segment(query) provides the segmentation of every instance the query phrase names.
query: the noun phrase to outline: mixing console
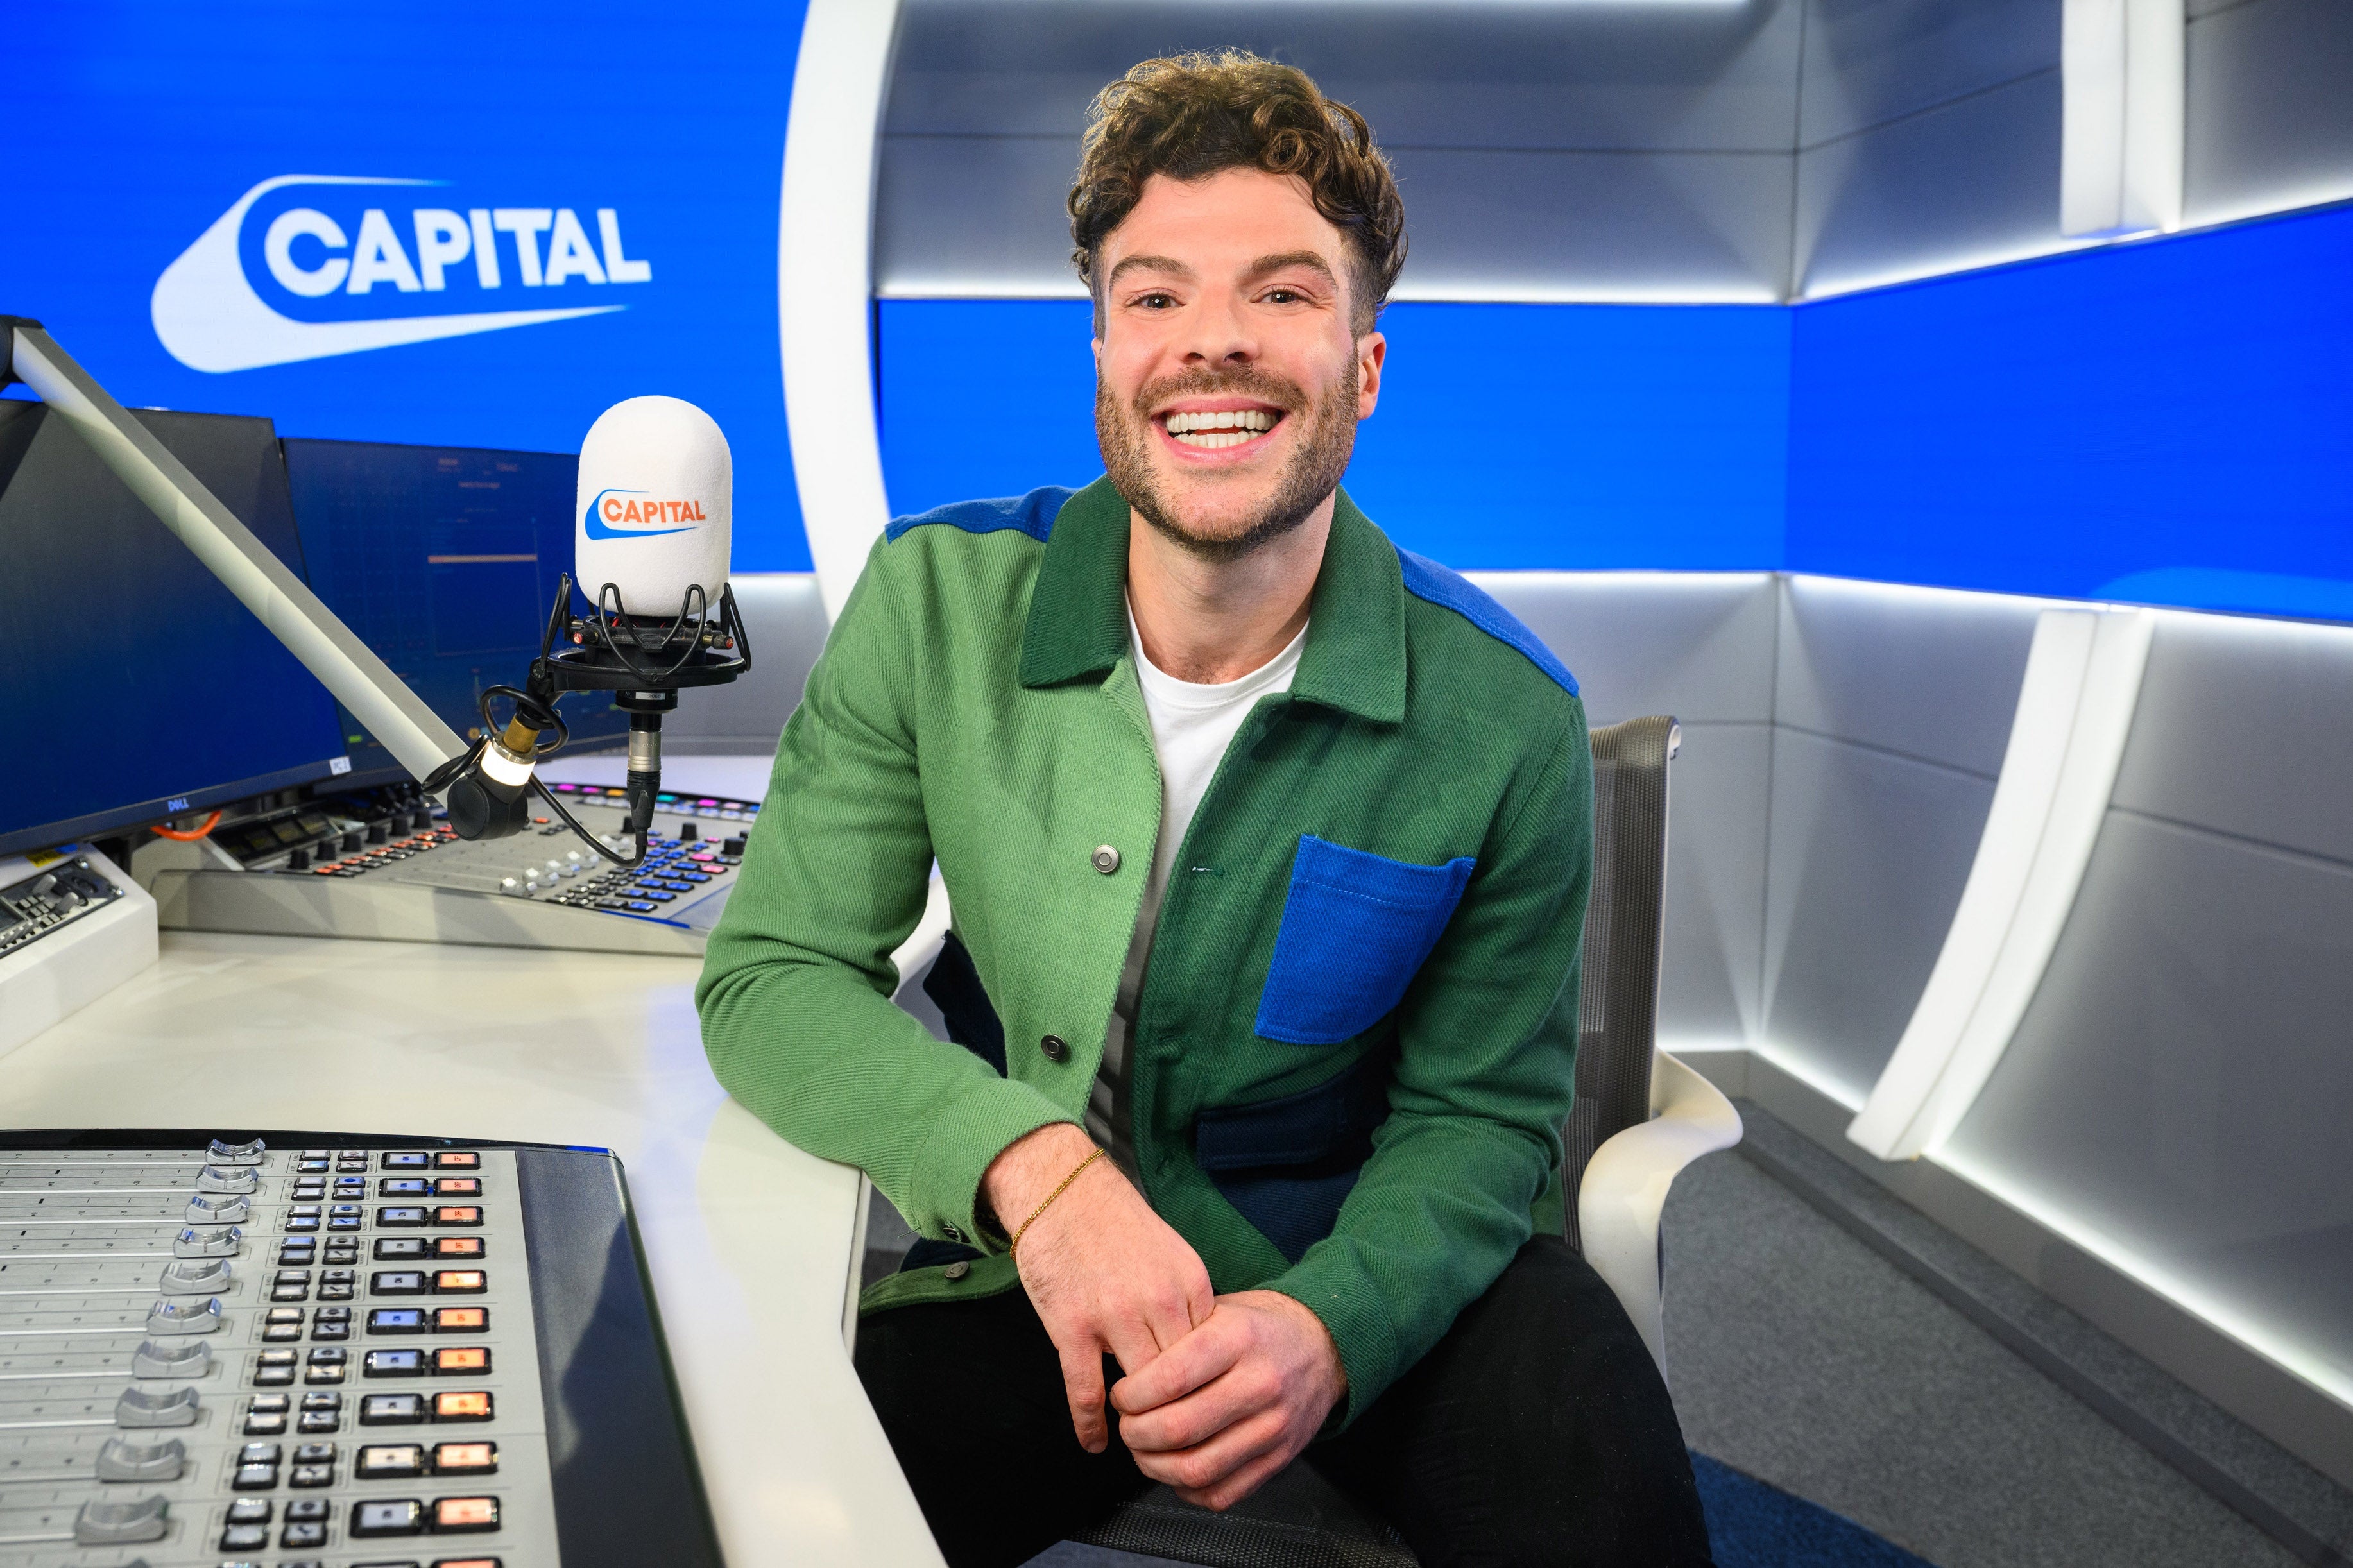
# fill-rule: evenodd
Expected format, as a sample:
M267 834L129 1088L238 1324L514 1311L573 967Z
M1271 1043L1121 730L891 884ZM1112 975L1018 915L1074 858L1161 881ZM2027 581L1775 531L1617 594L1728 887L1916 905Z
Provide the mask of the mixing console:
M415 1141L397 1144L302 1133L248 1141L164 1133L12 1133L0 1152L0 1563L6 1567L539 1568L718 1563L631 1238L618 1163L601 1152Z

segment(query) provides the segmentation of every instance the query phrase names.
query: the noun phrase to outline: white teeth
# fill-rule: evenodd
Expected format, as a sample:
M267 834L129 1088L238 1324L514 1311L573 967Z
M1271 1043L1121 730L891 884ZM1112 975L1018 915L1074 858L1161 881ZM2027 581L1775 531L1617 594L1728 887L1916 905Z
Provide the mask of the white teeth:
M1175 434L1174 438L1188 447L1209 449L1228 447L1241 445L1254 438L1259 432L1245 431L1188 432Z
M1195 413L1176 413L1166 416L1166 426L1172 437L1196 431L1240 430L1254 434L1271 429L1278 417L1271 410L1253 409Z

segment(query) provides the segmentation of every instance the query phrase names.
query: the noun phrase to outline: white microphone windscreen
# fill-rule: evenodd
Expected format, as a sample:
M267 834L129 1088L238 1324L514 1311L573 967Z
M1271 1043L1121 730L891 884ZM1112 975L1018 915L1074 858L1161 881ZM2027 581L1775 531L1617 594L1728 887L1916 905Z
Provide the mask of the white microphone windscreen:
M732 456L718 425L695 405L668 396L648 395L619 402L597 418L582 442L576 494L575 572L581 592L594 603L606 584L617 586L623 609L631 615L667 617L679 615L690 585L699 585L712 613L727 578L732 534Z

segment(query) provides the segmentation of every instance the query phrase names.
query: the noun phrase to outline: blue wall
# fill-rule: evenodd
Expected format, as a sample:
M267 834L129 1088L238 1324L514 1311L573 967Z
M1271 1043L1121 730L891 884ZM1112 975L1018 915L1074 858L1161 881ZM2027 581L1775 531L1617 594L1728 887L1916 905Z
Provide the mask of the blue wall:
M2353 209L2338 208L2206 233L2115 247L1804 306L1795 311L1787 564L1791 568L1911 583L2353 618Z
M2353 619L2353 208L2337 208L2159 241L2116 247L1794 308L1398 304L1382 320L1392 344L1381 408L1361 432L1348 488L1400 542L1461 568L1785 568L1891 581ZM1095 476L1087 309L1082 301L890 301L878 306L883 447L892 501L898 511Z
M659 391L702 404L728 432L736 467L735 563L742 570L808 566L789 461L779 376L776 279L781 155L803 7L795 0L708 0L686 26L673 12L625 0L530 0L464 10L257 2L227 7L174 0L15 0L6 12L10 72L7 174L0 185L0 311L35 316L123 403L271 416L282 435L572 451L602 409L626 396ZM597 210L613 210L623 261L647 265L643 281L581 275L528 287L513 234L492 231L501 284L485 289L471 255L442 270L440 289L392 279L311 297L280 284L262 253L272 220L299 206L332 218L348 242L339 254L316 237L293 241L292 261L306 272L358 257L366 211L380 209L401 258L389 271L420 273L416 210L571 209L598 273L610 259ZM412 317L617 306L605 313L353 352L314 328ZM433 182L387 185L301 184L262 195L216 268L174 308L156 289L164 273L256 185L290 174ZM301 359L227 369L190 363L191 316L257 310L258 331L226 333L231 358L252 357L275 340ZM557 235L532 237L536 262Z
M1782 545L1790 313L1772 307L1645 308L1407 303L1390 307L1381 322L1390 344L1382 401L1361 432L1346 485L1355 498L1401 542L1459 566L1738 568L1778 561ZM1042 483L1081 483L1102 472L1093 433L1090 310L1084 301L886 300L878 308L882 444L892 507L901 514L976 495L1017 493Z

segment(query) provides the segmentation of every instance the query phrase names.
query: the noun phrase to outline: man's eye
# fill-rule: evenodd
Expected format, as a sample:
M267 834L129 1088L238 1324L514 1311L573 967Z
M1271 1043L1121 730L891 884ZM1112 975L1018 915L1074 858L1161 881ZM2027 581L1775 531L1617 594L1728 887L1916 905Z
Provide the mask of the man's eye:
M1164 293L1152 293L1138 298L1134 303L1141 307L1157 310L1174 306L1176 301L1173 296Z
M1268 302L1282 304L1300 301L1303 297L1298 291L1286 289L1277 289L1269 291L1266 297Z

